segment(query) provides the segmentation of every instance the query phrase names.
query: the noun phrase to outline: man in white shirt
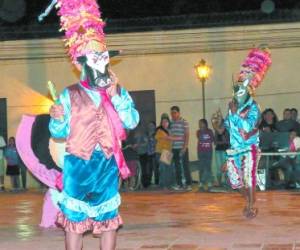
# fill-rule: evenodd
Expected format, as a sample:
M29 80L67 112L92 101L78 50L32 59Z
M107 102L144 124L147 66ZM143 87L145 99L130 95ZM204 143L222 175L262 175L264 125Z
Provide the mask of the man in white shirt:
M4 187L4 181L5 167L4 154L3 152L6 145L4 138L0 135L0 192L3 192L5 190Z

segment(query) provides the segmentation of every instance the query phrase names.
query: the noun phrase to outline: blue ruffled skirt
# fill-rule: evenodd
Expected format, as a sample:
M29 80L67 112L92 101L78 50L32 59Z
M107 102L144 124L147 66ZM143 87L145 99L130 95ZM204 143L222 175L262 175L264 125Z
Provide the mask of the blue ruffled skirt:
M118 208L121 202L119 193L118 192L118 169L114 157L106 159L102 151L94 151L90 160L84 160L74 155L65 155L63 174L63 185L64 187L59 199L59 206L66 219L72 222L81 222L87 219L91 219L95 221L107 221L113 219L118 216Z

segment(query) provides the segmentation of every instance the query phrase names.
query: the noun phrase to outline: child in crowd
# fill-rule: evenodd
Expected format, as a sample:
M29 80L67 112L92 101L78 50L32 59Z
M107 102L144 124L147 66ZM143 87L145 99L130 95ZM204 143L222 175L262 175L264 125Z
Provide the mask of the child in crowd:
M212 156L214 139L214 135L212 130L208 128L208 123L206 119L200 119L199 122L199 129L196 134L198 140L198 144L197 148L199 164L199 190L204 192L205 188L208 190L211 188L212 176L211 172Z
M289 136L289 147L291 152L295 152L300 150L300 138L298 135L297 137L297 132L295 130L291 130L293 131L290 131Z
M20 187L20 181L19 177L20 173L19 162L19 156L16 147L15 143L15 139L14 137L10 137L8 143L8 145L5 151L5 156L7 163L7 168L6 173L11 179L11 183L12 191L15 192L19 191Z

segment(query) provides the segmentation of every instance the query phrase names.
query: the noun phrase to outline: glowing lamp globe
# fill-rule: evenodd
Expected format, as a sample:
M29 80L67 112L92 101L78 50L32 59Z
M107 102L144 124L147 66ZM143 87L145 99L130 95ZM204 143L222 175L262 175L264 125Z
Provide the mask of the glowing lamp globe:
M195 65L195 68L197 76L201 81L206 80L209 78L211 71L211 70L210 66L207 65L205 60L202 59L199 63Z

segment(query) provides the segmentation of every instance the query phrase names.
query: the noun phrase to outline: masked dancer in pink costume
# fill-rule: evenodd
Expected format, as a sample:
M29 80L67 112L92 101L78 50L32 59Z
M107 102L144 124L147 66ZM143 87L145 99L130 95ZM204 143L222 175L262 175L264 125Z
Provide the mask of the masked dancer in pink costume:
M230 148L227 152L227 161L223 169L227 171L227 175L230 183L233 189L238 189L246 200L246 205L243 211L244 216L248 218L253 218L257 215L258 209L254 207L255 201L255 194L257 174L257 168L259 160L259 134L258 127L260 120L260 110L258 105L252 97L255 89L260 85L265 74L271 64L271 59L269 50L263 46L256 48L251 50L243 64L237 80L233 85L233 99L229 104L229 110L223 126L229 131L230 137Z
M125 129L132 129L136 127L139 121L139 115L130 96L126 90L118 84L118 79L111 70L109 64L109 59L115 52L108 51L105 44L103 31L104 23L100 17L99 9L96 0L53 0L51 6L56 5L62 28L65 32L65 41L73 63L81 72L79 82L64 89L56 103L50 109L50 120L49 127L52 138L66 139L66 153L64 160L62 175L56 174L56 187L60 188L61 192L53 192L53 199L57 202L59 209L56 222L66 231L66 250L77 250L82 249L83 235L86 231L92 231L95 236L100 236L100 250L112 250L116 248L116 232L122 223L118 210L121 203L118 187L118 175L127 178L130 173L123 156L121 149L121 142L126 136Z

